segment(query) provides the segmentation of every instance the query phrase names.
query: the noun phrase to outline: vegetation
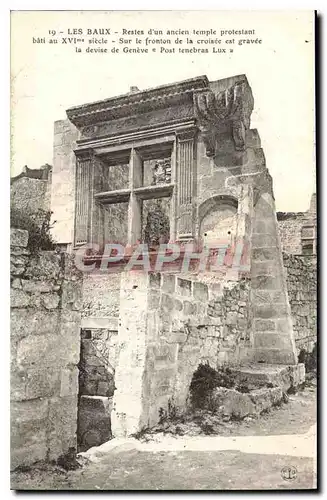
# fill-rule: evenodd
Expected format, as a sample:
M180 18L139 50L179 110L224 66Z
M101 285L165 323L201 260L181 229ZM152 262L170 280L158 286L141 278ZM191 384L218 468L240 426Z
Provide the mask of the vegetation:
M27 230L29 234L28 247L32 254L36 253L40 250L54 250L55 246L54 242L50 233L50 229L54 225L50 223L52 212L40 209L35 213L28 213L15 209L11 209L10 227L14 228Z

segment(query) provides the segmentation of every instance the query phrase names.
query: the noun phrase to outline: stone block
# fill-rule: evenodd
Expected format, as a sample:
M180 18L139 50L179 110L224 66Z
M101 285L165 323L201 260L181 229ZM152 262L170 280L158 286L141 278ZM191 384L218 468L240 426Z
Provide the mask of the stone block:
M46 293L41 295L41 302L44 307L49 310L52 310L58 308L60 299L59 295L55 293Z
M285 335L280 335L276 333L271 333L257 332L254 336L254 348L265 348L292 349L292 344L289 336Z
M266 305L255 305L253 308L253 314L255 318L267 319L274 318L272 319L278 318L282 316L285 316L288 312L287 306L282 304L276 305L268 304L264 304Z
M41 280L40 281L28 280L23 279L22 281L21 279L21 285L23 289L25 292L34 293L47 293L55 291L57 291L60 289L60 285L56 283L51 281Z
M254 349L254 362L258 363L279 364L292 365L297 363L296 353L292 350L274 349L271 348L269 349L260 348L262 349Z
M48 447L49 451L48 458L50 460L55 460L68 452L70 448L77 449L77 438L76 434L77 428L77 405L78 399L75 395L67 397L54 397L49 400L49 406L48 425L47 429L48 435Z
M276 233L275 235L273 231L271 234L253 234L252 237L251 241L253 249L258 248L268 248L277 244Z
M160 291L158 290L151 290L149 291L148 300L148 306L149 310L158 310L159 308L161 295L160 297Z
M65 368L61 369L60 378L60 397L73 396L78 395L78 379L79 371L77 367L72 368Z
M48 399L39 399L39 400L15 402L11 402L11 450L12 466L14 467L31 464L37 460L41 460L46 458L47 447L46 442L47 435L46 435L48 411ZM27 450L30 450L32 456L28 457Z
M11 452L10 456L11 464L11 470L15 470L17 468L21 466L29 466L39 461L43 461L47 459L47 454L48 450L47 445L48 444L46 438L39 439L37 443L27 446L11 447Z
M162 273L161 276L162 283L161 286L163 292L168 293L174 293L175 291L175 279L176 281L175 275Z
M29 234L28 236L28 231L20 229L15 228L11 228L10 231L10 246L23 247L23 248L27 247Z
M189 301L185 300L183 304L183 313L188 316L194 315L196 312L196 304Z
M162 308L165 313L170 312L174 309L175 300L169 295L165 293L163 293L161 297L161 306Z
M78 281L70 281L64 280L62 285L61 308L75 310L79 311L81 309L83 300L82 293L82 284Z
M21 279L17 278L14 278L11 283L11 288L17 289L21 289L22 288Z
M197 300L205 302L208 300L208 289L207 285L204 284L199 282L193 282L193 297Z
M59 394L60 388L60 370L56 368L50 368L46 367L38 368L33 367L28 369L28 371L24 370L20 370L12 371L11 376L11 401L21 401L52 396L55 393Z
M184 279L180 278L177 278L177 290L176 290L179 295L186 296L190 296L192 291L192 282L189 280Z
M251 400L250 396L247 394L241 393L233 389L219 388L213 389L210 399L210 407L216 411L224 415L237 418L242 419L248 415L256 413L255 406Z
M276 330L276 321L269 320L265 319L255 319L254 322L254 327L255 331L260 332L275 332Z
M251 276L255 277L256 276L278 276L279 271L280 272L276 262L267 260L265 261L259 262L255 262L252 264L251 271Z
M273 260L277 259L279 255L278 250L276 247L272 247L268 248L252 248L252 257L253 261L258 261Z
M30 304L30 299L29 295L24 292L23 290L19 289L11 289L11 308L25 308L29 306Z
M160 289L161 281L161 274L159 273L150 273L149 278L149 282L150 288L156 289Z
M252 289L269 290L279 290L282 284L282 277L280 276L272 276L261 275L257 276L252 276L251 281Z
M79 360L79 353L80 349L79 342L79 336L71 329L77 325L72 324L72 327L63 332L62 329L60 335L56 336L51 333L42 335L31 335L20 340L17 347L17 363L21 366L48 366L46 367L64 366L68 364L77 364ZM78 328L76 333L79 333Z
M50 312L42 310L37 311L28 309L15 309L11 311L11 337L19 339L31 335L42 335L50 332L54 336L59 334L60 320L59 311Z
M262 388L251 391L249 394L250 399L251 399L255 406L256 413L260 414L261 413L271 407L271 402L270 389L268 388Z
M272 406L274 406L279 403L280 403L283 397L283 391L281 387L275 387L269 389L269 394Z
M238 314L235 312L228 312L226 316L225 323L227 325L236 325L238 320Z
M34 278L38 280L56 280L62 277L61 255L52 251L43 251L37 256L32 257L30 260L26 270L25 276L29 278Z

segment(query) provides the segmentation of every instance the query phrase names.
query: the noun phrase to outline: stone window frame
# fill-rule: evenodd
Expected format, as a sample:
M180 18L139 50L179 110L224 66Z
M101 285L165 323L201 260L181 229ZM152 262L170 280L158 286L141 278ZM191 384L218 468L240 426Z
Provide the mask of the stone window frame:
M316 255L316 226L313 224L306 224L302 226L301 231L301 244L302 254L305 255ZM312 229L312 236L304 235L303 234L305 229ZM304 249L309 246L312 248L312 252L304 252Z
M141 142L133 145L126 145L119 148L102 148L98 151L94 149L86 154L75 152L77 158L76 173L75 232L75 248L82 246L94 239L92 230L97 217L92 208L98 209L98 217L101 217L101 211L105 205L129 202L128 214L127 245L133 245L140 241L142 236L142 205L144 200L161 198L165 197L174 199L176 140L170 138L159 141ZM110 158L111 166L115 165L115 158L118 162L128 158L129 167L129 181L128 188L105 191L101 190L101 182L96 185L95 180L97 165L103 165L105 158ZM170 155L171 161L171 178L169 184L143 185L143 162L152 159L167 159ZM78 199L79 179L82 178L84 188L88 178L90 187L87 200L84 193ZM170 218L171 224L170 239L174 238L174 205L172 201ZM78 210L79 206L84 207L80 218L83 218L82 237L79 236L78 219L79 215ZM102 244L104 231L102 230L102 235L98 234ZM79 165L84 166L84 172L80 173ZM88 213L88 217L86 221L86 213Z

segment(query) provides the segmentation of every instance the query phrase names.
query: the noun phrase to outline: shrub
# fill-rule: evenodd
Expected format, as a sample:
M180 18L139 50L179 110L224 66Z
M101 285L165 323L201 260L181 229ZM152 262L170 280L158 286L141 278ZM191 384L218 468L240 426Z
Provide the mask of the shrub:
M195 372L194 372L190 387L191 403L194 407L203 407L210 392L216 387L220 387L231 388L235 386L235 377L230 369L226 368L218 371L214 369L207 363L205 364L200 364Z
M51 218L52 212L40 209L35 213L25 213L16 209L11 209L11 215L10 226L14 228L27 230L29 234L28 247L32 254L36 253L40 250L52 250L55 248L55 244L50 233L50 230L52 226L50 222Z
M300 363L304 363L305 365L306 372L313 372L317 370L317 343L315 343L314 347L311 353L310 353L303 349L300 352L298 358L298 362Z

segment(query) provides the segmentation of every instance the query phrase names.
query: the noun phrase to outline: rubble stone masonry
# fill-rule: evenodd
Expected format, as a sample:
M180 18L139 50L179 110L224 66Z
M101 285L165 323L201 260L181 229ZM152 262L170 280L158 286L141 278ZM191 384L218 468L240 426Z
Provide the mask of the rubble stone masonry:
M316 279L317 269L316 259L312 256L297 256L284 253L283 256L284 265L287 273L287 281L288 295L291 308L295 341L298 353L302 349L311 352L317 340L317 283Z
M23 230L11 229L11 421L11 467L26 466L40 460L55 460L64 455L72 448L76 449L77 404L78 386L78 365L80 357L81 287L80 276L73 267L71 257L65 254L43 251L36 255L31 255L28 249L28 232Z

